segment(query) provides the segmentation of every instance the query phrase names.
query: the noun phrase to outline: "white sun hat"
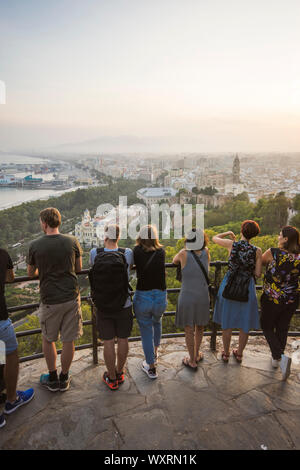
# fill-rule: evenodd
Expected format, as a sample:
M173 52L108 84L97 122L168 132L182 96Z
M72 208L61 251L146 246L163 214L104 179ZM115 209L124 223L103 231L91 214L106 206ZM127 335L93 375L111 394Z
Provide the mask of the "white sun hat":
M194 250L194 251L202 249L204 244L204 234L203 230L199 229L191 229L186 235L186 240L185 249L190 251Z

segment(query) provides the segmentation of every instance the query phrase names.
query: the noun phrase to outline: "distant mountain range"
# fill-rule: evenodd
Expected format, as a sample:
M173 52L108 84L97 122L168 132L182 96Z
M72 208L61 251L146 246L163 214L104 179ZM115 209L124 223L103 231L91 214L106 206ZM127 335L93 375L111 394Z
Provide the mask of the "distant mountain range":
M121 136L103 136L95 139L74 143L68 143L51 148L54 150L65 152L84 152L91 153L95 152L106 153L132 153L141 152L145 153L149 152L154 153L168 152L189 151L193 151L193 149L181 148L186 146L182 140L181 145L177 138L165 137L139 137L128 135Z

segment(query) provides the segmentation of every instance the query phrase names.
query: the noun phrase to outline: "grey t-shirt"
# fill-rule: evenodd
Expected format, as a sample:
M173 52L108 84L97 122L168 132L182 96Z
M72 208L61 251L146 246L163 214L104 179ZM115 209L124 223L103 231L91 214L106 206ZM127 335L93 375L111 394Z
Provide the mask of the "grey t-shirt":
M79 289L78 282L75 270L75 262L82 254L82 250L78 241L75 237L68 235L58 234L56 235L45 235L34 241L30 244L27 259L27 264L38 268L40 283L40 294L42 303L50 305L64 303L74 299L79 295Z

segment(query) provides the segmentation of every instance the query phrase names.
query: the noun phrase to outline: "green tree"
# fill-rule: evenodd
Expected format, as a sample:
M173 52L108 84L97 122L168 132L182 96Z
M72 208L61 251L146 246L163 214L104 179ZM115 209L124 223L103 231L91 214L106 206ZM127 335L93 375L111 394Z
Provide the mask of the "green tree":
M292 202L293 202L293 207L296 211L300 211L300 194L297 194L294 198Z

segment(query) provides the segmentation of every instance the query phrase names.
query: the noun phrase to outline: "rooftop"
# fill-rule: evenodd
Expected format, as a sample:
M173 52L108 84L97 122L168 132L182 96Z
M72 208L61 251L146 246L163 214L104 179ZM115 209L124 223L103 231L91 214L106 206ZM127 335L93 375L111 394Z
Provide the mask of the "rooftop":
M205 358L195 373L182 366L181 362L186 352L183 338L163 339L160 350L158 367L159 379L150 381L140 368L143 357L141 342L130 343L125 383L115 392L110 391L100 379L105 369L103 358L103 348L99 348L100 365L93 365L92 354L89 350L77 351L71 368L72 386L67 393L52 393L38 386L39 375L46 370L44 358L20 364L19 388L24 389L33 386L36 392L33 401L7 417L7 425L0 430L0 449L97 449L101 450L174 449L186 450L205 449L254 449L261 450L262 446L272 449L300 449L300 381L298 377L300 365L293 361L291 376L286 382L282 381L280 371L271 368L269 350L264 337L250 337L242 365L237 364L233 358L225 365L220 359L220 354L210 351L208 336L203 343ZM287 352L292 355L291 345L295 339L289 337ZM217 347L221 352L221 338L217 337ZM233 345L238 341L234 336Z
M165 196L175 196L177 192L174 188L168 187L157 187L153 188L141 188L136 192L144 197L159 197L163 198Z

